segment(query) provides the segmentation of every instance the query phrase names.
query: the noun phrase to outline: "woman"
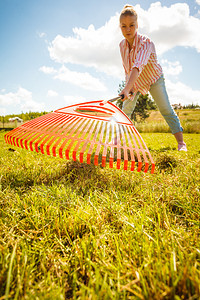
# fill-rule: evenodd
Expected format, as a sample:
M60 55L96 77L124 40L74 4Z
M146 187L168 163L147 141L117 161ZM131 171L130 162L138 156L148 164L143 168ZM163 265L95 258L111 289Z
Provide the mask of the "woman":
M144 95L150 92L159 109L169 126L177 141L179 151L187 151L187 148L183 138L182 128L178 117L170 104L166 90L165 85L162 68L157 61L157 57L154 44L149 38L138 34L138 22L137 14L132 5L125 5L120 15L120 28L125 39L121 41L120 46L121 55L126 77L126 85L119 95L124 95L123 102L123 111L130 117L135 107L138 97L140 93ZM129 97L130 93L133 93L133 96Z

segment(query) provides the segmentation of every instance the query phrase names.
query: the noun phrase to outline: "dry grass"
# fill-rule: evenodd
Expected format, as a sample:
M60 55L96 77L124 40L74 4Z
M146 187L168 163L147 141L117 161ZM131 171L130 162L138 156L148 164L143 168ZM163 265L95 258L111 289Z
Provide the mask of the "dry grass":
M142 123L137 123L136 126L140 133L141 132L166 132L164 133L170 132L170 130L167 124L163 118L159 111L152 111L149 117ZM200 117L200 110L194 110L196 109L191 110L183 109L185 110L180 110L176 111L180 119L183 128L185 133L200 133L200 121L199 123Z

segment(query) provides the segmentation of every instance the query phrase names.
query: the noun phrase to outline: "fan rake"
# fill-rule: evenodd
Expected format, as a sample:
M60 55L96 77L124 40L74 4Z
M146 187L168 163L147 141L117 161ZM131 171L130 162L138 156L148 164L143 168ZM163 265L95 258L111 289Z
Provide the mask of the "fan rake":
M81 163L86 162L90 165L91 161L95 165L101 164L104 168L108 162L110 169L115 165L117 169L123 168L125 170L134 170L147 172L151 165L151 173L154 173L155 165L150 153L143 139L129 118L116 106L112 102L120 98L115 98L108 101L100 100L73 105L59 109L47 114L27 122L5 134L5 141L9 144L28 150L39 152L49 155L58 156L61 158L76 160L78 156Z

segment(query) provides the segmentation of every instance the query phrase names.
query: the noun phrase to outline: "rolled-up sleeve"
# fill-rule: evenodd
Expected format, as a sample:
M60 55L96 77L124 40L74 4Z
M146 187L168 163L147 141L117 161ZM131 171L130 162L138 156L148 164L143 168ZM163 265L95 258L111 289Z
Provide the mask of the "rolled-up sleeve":
M136 56L135 61L134 61L131 69L136 68L139 70L139 74L141 73L144 68L147 64L151 54L154 50L155 48L153 42L152 42L149 40L146 41L146 42L142 44Z

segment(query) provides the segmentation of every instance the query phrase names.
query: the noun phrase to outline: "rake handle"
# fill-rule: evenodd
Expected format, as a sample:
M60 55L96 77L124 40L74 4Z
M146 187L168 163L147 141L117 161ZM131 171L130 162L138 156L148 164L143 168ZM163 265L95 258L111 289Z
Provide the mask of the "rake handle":
M114 102L121 99L121 100L124 99L124 94L123 94L119 96L109 100L106 102L110 101L108 102ZM133 92L131 92L130 91L129 96L132 96L133 94Z
M115 102L116 101L124 98L124 97L123 93L121 96L116 97L109 100L107 101L111 102Z
M104 100L102 104L100 105L103 105L107 103L108 102L114 102L121 99L121 101L124 97L124 94L121 95L116 97L108 100ZM133 95L133 93L130 93L129 96Z

